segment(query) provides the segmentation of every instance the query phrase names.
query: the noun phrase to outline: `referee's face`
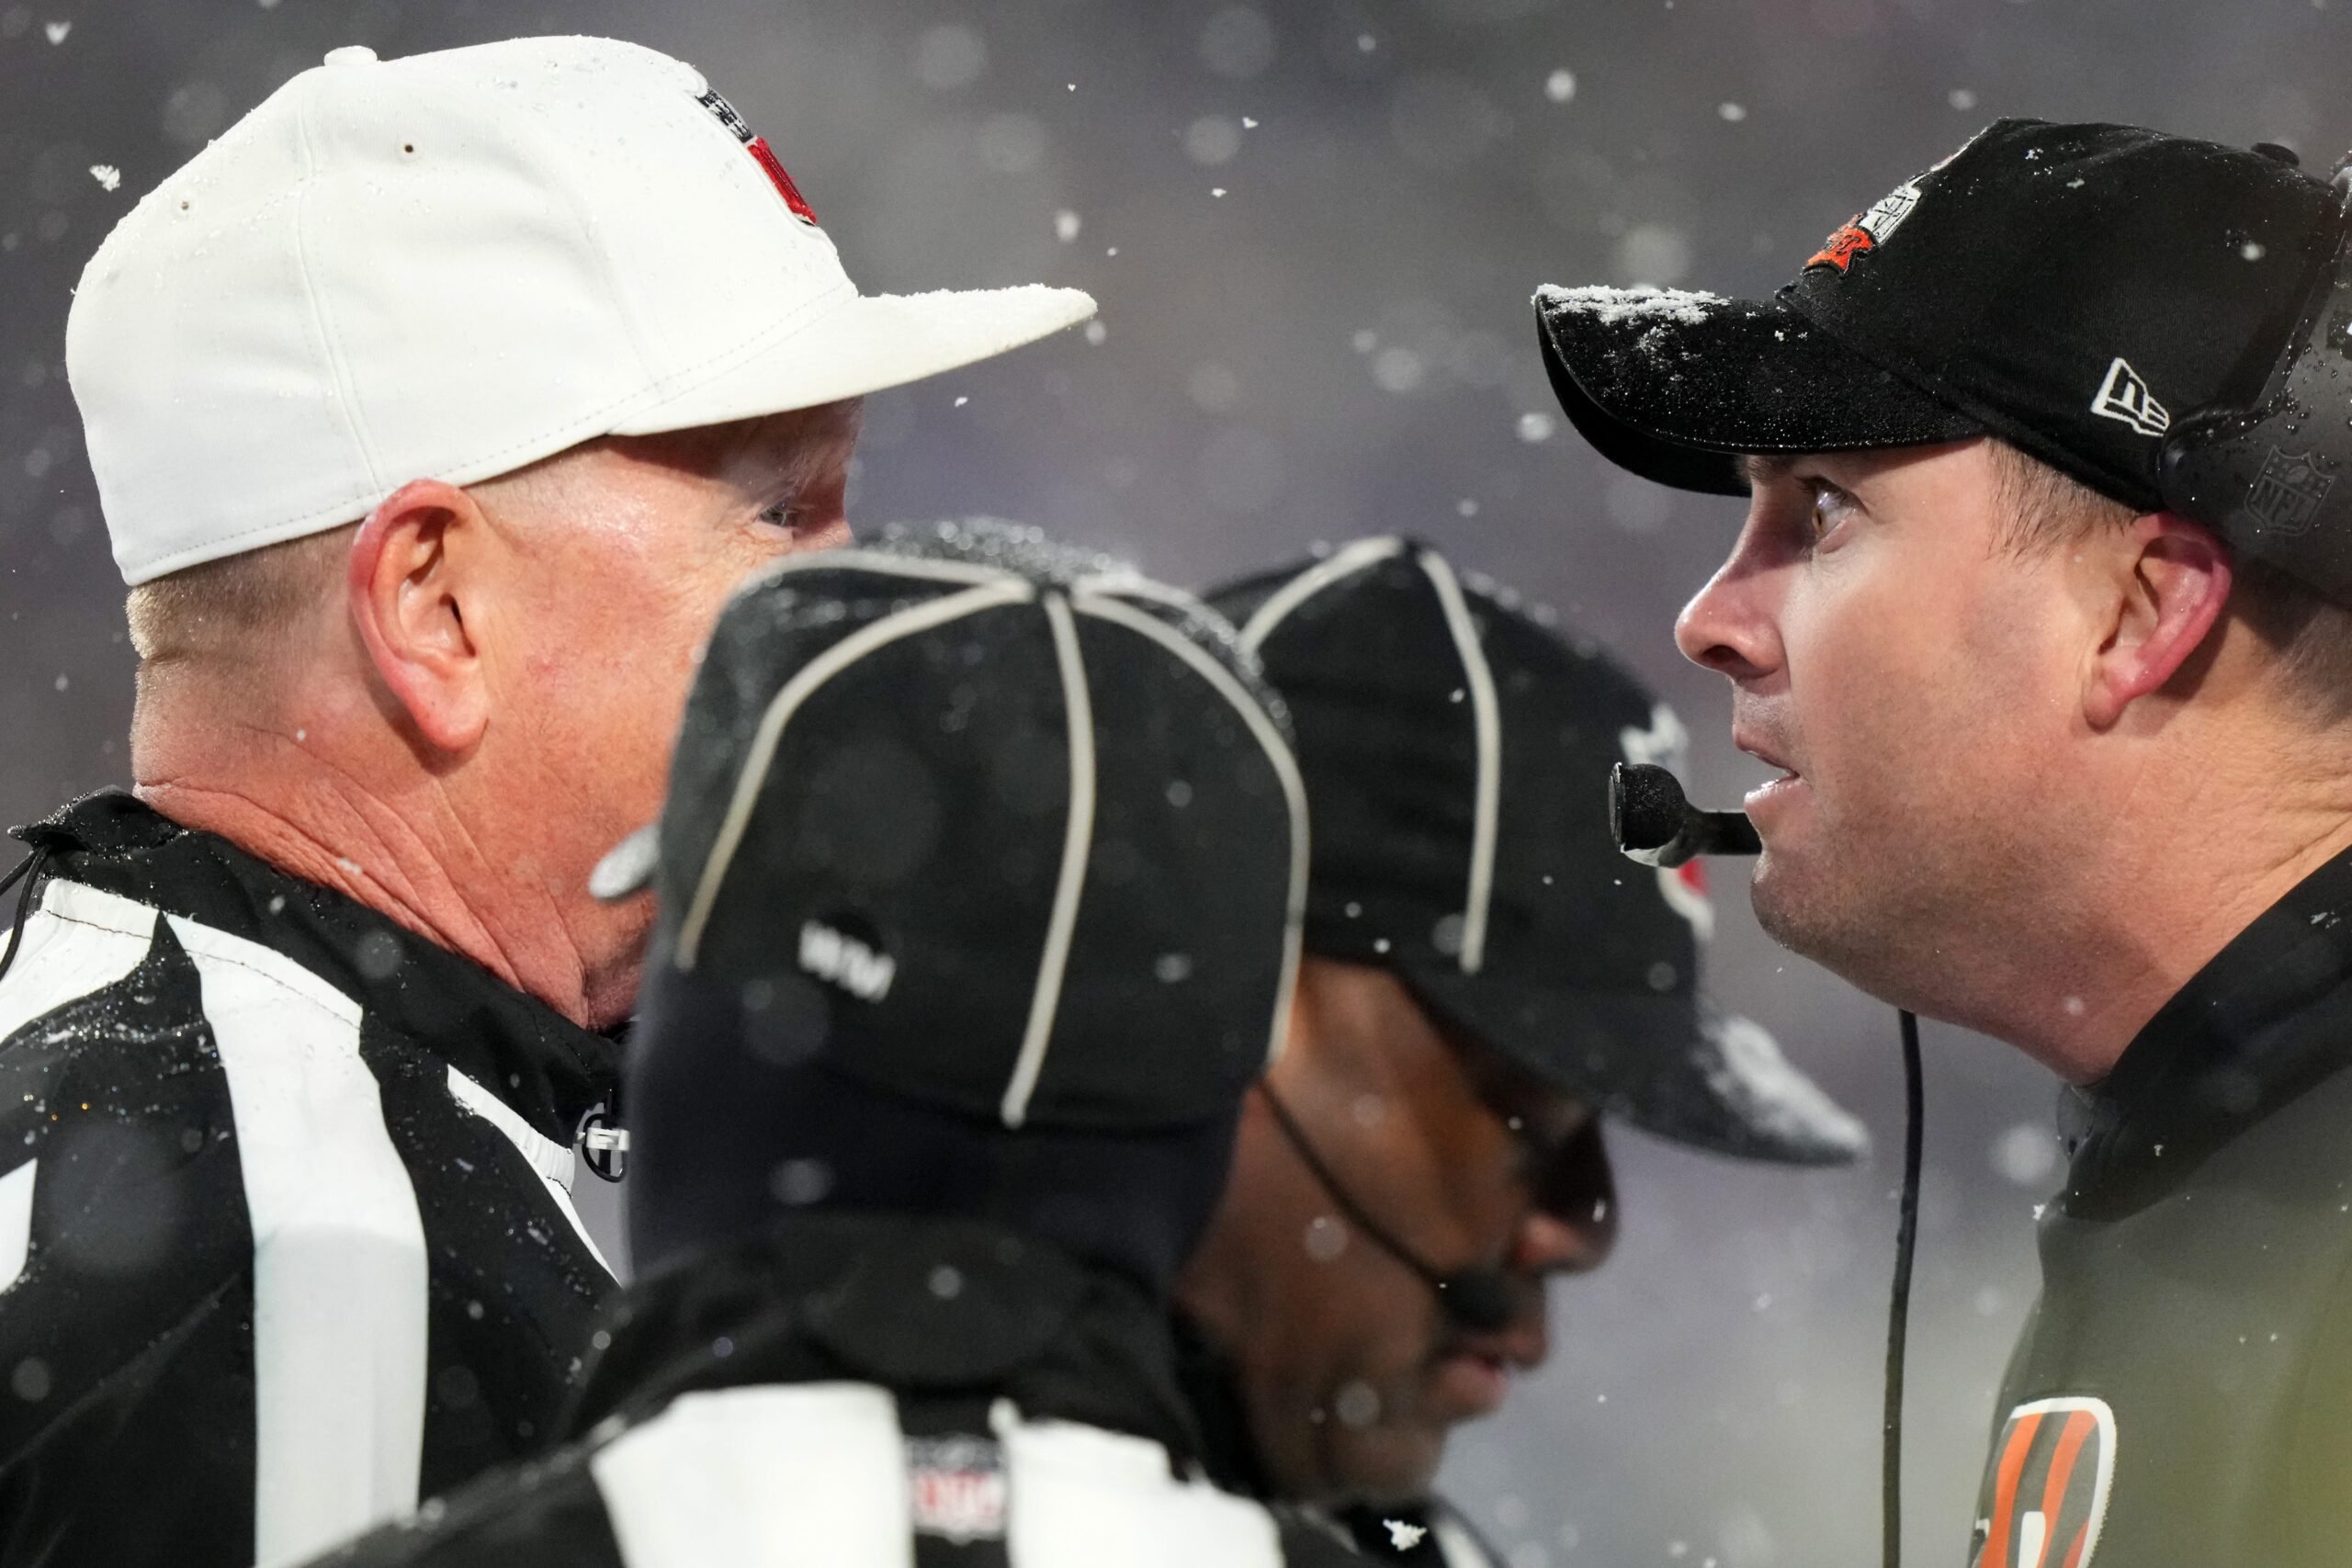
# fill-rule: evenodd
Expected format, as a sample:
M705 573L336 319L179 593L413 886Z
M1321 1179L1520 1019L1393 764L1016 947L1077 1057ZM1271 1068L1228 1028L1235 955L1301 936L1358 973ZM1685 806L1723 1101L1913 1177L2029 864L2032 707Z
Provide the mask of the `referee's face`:
M728 595L748 572L779 556L846 543L845 489L860 407L854 401L723 427L593 444L507 491L512 548L503 558L488 656L498 713L488 737L506 749L505 786L525 795L543 841L509 846L560 887L585 890L587 873L605 848L659 813L672 749L698 651ZM601 958L605 972L588 976L589 1010L603 1019L627 1016L650 913L648 897L603 906L582 893L563 913L583 954Z
M1498 1269L1509 1279L1514 1310L1507 1325L1475 1332L1450 1320L1428 1282L1349 1221L1333 1193L1276 1125L1261 1096L1246 1100L1230 1183L1209 1234L1179 1284L1180 1304L1231 1360L1260 1460L1283 1497L1329 1502L1408 1500L1426 1494L1453 1427L1497 1409L1516 1375L1542 1362L1548 1349L1544 1278L1599 1266L1611 1247L1616 1224L1608 1165L1590 1110L1468 1043L1449 1039L1386 970L1310 957L1302 966L1290 1040L1267 1081L1347 1196L1433 1269Z

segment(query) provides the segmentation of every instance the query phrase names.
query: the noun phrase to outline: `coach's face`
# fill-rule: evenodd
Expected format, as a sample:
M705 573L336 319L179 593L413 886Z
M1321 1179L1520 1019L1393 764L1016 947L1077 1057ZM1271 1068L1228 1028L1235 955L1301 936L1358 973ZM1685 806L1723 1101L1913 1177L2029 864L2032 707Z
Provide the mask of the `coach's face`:
M2071 591L2068 552L2024 553L2004 546L2003 495L1989 446L1972 443L1751 462L1752 504L1731 556L1680 615L1676 632L1683 652L1734 682L1734 741L1779 774L1746 800L1765 846L1752 888L1758 919L1776 938L1881 995L1903 1001L1914 984L1900 965L1937 950L1939 931L2033 905L2024 890L2054 844L2066 842L2066 743L2081 731L2080 687L2089 643L2085 595Z

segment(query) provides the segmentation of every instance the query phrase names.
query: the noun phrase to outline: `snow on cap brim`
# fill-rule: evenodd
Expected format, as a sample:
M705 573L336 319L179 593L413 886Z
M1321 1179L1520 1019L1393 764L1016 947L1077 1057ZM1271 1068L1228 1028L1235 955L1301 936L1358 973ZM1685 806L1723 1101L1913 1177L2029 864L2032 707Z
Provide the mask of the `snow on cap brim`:
M1396 970L1418 1000L1448 1027L1517 1062L1544 1081L1610 1116L1681 1145L1736 1158L1800 1166L1850 1163L1869 1148L1863 1125L1783 1056L1770 1034L1754 1021L1721 1012L1701 995L1610 993L1408 964Z
M1706 1070L1718 1097L1735 1111L1738 1121L1783 1150L1792 1162L1834 1164L1859 1159L1871 1146L1866 1127L1784 1057L1774 1039L1760 1024L1739 1015L1720 1014L1706 1018L1702 1029L1713 1053Z
M1546 287L1533 296L1544 362L1564 411L1589 442L1613 463L1661 484L1709 493L1746 494L1747 488L1738 455L1849 450L1950 441L1982 433L1983 425L1862 356L1781 300L1748 300L1674 289Z

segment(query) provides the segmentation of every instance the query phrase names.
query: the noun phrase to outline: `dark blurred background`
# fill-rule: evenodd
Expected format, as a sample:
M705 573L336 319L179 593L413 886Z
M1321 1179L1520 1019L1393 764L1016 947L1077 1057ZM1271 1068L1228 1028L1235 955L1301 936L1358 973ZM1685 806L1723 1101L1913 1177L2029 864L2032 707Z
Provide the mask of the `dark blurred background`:
M1781 282L1830 229L1998 115L2131 120L2231 141L2280 141L2325 165L2352 136L2336 85L2352 49L2352 0L839 0L834 4L587 0L0 0L0 820L23 821L88 788L125 781L130 668L119 594L62 361L64 316L80 265L130 202L287 78L346 42L398 55L533 31L625 36L697 62L778 148L867 291L1043 281L1085 287L1103 303L1100 326L870 403L853 514L859 523L979 511L1023 519L1194 583L1372 531L1421 534L1605 640L1675 704L1695 734L1694 794L1726 802L1762 774L1725 741L1725 691L1676 656L1668 624L1731 537L1738 504L1679 495L1611 472L1561 425L1535 355L1528 296L1538 282L1643 282L1755 293ZM1555 1357L1498 1416L1458 1438L1447 1480L1518 1568L1668 1561L1728 1568L1863 1562L1875 1551L1880 1358L1901 1133L1893 1015L1766 942L1723 875L1713 984L1871 1122L1881 1153L1864 1168L1819 1175L1750 1170L1621 1136L1624 1241L1605 1272L1556 1288ZM1928 1168L1908 1417L1908 1548L1921 1564L1962 1561L1996 1377L2034 1284L2031 1219L2057 1176L2050 1079L1995 1044L1930 1025Z

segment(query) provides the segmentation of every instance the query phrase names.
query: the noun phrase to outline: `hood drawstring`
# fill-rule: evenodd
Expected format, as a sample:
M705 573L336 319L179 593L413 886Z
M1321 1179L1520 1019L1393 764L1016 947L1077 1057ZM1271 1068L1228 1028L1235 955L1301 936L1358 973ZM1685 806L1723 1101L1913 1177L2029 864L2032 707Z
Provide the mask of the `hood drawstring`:
M0 977L4 977L14 962L21 943L24 929L49 852L45 846L36 846L26 858L0 882L0 896L21 879L23 884L5 952L0 952Z

